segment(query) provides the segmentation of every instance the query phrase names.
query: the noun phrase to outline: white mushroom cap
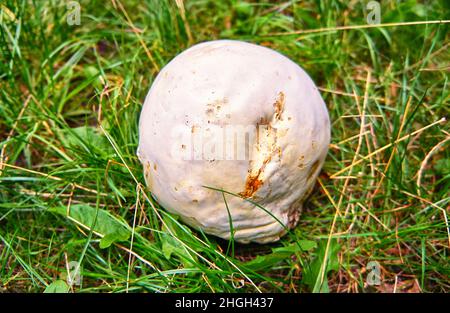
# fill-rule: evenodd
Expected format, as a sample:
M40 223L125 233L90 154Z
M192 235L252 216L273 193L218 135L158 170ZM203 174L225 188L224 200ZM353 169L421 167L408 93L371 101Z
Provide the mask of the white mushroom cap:
M156 78L146 98L140 117L140 132L138 155L144 167L147 185L159 203L168 211L178 214L185 223L209 233L226 239L230 239L230 212L235 240L246 243L250 241L262 243L276 241L286 232L285 227L291 228L295 226L304 201L312 188L326 156L330 139L330 124L327 109L314 83L303 69L283 55L271 49L240 41L218 40L195 45L180 54L164 67ZM241 141L246 136L240 136L239 130L247 130L247 140ZM230 193L224 193L206 187L223 190ZM250 202L257 202L264 210Z

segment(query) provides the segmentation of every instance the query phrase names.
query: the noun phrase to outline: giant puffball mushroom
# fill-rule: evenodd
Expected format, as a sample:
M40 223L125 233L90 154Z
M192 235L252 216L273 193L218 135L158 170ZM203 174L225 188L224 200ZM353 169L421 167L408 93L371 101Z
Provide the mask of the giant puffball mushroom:
M302 205L313 186L326 156L330 139L330 124L327 109L314 83L305 71L285 56L268 48L240 41L220 40L197 44L178 55L162 69L153 83L147 96L140 116L138 156L143 165L146 182L154 197L165 209L180 216L181 220L193 227L225 239L233 239L243 243L254 242L263 243L275 241L297 224Z

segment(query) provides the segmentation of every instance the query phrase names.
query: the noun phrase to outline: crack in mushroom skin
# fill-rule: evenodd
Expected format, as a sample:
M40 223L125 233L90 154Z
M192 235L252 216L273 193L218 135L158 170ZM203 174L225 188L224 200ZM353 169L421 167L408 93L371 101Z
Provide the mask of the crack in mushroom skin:
M245 198L251 198L265 182L261 178L266 166L271 160L273 154L277 152L280 160L281 158L281 148L277 146L277 130L271 125L278 121L282 120L282 113L284 112L285 100L285 95L283 92L279 92L276 100L273 105L275 111L272 118L272 122L268 123L268 135L272 137L273 144L272 144L267 157L263 161L261 166L255 171L252 160L249 162L250 166L249 173L246 179L244 191L240 191L239 195ZM256 141L256 150L261 153L259 148L261 144L262 139L258 131ZM261 118L259 123L257 123L257 130L261 126L267 123L268 119L264 118Z
M284 112L285 102L285 94L282 92L280 92L277 99L274 104L275 112L274 116L276 120L282 120L282 113Z

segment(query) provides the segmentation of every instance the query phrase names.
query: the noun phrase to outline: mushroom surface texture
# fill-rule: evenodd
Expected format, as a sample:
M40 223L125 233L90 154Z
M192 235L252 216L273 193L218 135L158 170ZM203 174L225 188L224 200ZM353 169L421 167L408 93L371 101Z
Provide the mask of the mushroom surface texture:
M231 40L217 40L194 45L177 56L162 69L154 81L147 96L140 116L138 157L143 165L146 183L156 200L167 210L178 215L186 223L207 233L226 239L232 238L241 243L255 242L263 243L276 241L297 224L304 200L312 189L325 159L330 141L330 123L327 109L315 85L306 72L291 60L272 49L244 42Z

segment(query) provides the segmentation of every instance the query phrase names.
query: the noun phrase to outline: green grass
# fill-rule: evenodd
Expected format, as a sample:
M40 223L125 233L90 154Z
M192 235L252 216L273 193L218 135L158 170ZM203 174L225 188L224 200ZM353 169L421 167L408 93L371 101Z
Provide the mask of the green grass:
M81 1L81 25L68 26L66 1L5 0L0 3L0 235L0 291L41 292L47 289L68 290L64 281L68 271L76 268L74 261L79 262L82 275L81 283L69 287L72 292L123 292L127 291L196 292L272 291L279 292L329 291L334 292L450 292L450 282L448 217L450 204L450 147L448 122L441 120L449 114L449 47L448 24L401 25L405 22L443 20L450 18L449 1L382 1L381 23L400 23L394 26L366 28L366 1L308 1L252 2L199 0L185 1L185 17L174 1ZM242 245L226 242L190 229L159 207L145 188L141 167L135 154L138 140L138 119L143 100L157 72L179 52L197 42L220 38L240 39L264 45L280 51L302 66L319 86L330 113L332 124L332 142L325 166L296 228L279 242L271 245ZM367 263L377 261L381 267L381 286L367 286ZM288 34L296 30L331 28L343 25L356 25L351 29L324 30L312 33Z

